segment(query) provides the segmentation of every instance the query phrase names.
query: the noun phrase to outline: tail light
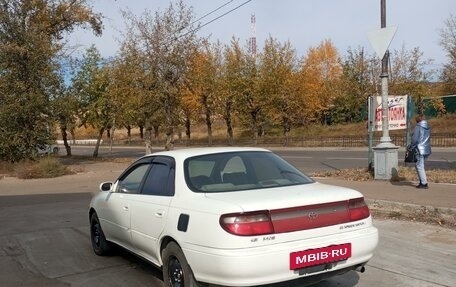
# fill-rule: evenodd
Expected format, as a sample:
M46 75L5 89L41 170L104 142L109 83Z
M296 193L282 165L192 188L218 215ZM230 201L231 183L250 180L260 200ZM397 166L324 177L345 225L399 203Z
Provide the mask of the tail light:
M240 236L252 236L259 235L270 234L274 233L274 231L270 216L268 211L260 211L258 212L238 213L222 215L220 219L220 223L223 229L232 234Z
M364 200L364 198L356 198L358 199L353 199L349 200L349 220L351 221L355 221L359 220L364 219L370 216L370 212L369 209Z
M280 209L273 210L242 213L237 213L222 215L220 219L220 224L224 230L232 234L240 236L250 236L298 231L324 227L346 223L361 220L369 217L370 213L367 205L362 197L359 198L342 201Z

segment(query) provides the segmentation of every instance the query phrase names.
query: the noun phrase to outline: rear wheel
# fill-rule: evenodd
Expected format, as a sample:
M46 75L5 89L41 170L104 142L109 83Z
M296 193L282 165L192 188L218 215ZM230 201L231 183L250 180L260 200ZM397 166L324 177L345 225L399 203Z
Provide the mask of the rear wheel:
M163 251L163 276L164 286L169 287L198 287L202 286L195 279L192 271L180 247L176 243L170 242Z
M103 232L98 218L96 213L93 213L91 217L90 224L90 229L91 241L94 252L96 254L100 256L108 255L110 253L111 249L110 242L106 241L105 236Z

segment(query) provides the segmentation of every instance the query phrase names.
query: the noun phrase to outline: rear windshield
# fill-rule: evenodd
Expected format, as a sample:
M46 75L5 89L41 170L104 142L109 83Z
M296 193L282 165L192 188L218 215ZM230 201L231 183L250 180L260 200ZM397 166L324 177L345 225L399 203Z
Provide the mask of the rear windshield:
M193 157L186 160L184 164L186 182L190 189L196 192L224 192L254 189L279 187L310 183L314 181L293 166L274 153L258 151L249 151L247 152L235 152L212 154Z

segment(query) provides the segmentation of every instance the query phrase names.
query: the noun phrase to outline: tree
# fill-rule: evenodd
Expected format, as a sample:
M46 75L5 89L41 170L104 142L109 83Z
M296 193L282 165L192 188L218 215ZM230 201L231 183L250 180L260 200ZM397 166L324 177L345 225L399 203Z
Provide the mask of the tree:
M303 59L300 71L298 72L299 92L302 98L301 101L302 105L299 112L302 117L303 122L319 121L324 121L333 105L336 94L336 90L342 71L337 50L330 40L324 40L319 46L310 48L307 54Z
M79 105L79 116L84 126L90 125L98 130L97 143L93 153L93 157L97 157L99 148L104 131L113 124L113 120L115 117L117 104L110 96L109 92L110 78L110 66L104 65L101 56L96 48L93 46L88 49L82 59L77 61L78 67L72 80L71 87L71 92L77 97Z
M423 59L423 54L417 46L411 50L406 50L405 45L399 50L394 50L391 54L391 74L389 84L389 95L409 95L414 96L417 108L419 113L423 113L425 109L422 99L430 93L429 82L434 72L435 71L426 69L427 66L432 63L432 59Z
M272 121L280 123L283 129L283 133L285 137L285 146L289 143L290 132L292 127L294 110L298 103L297 93L294 88L293 82L297 64L296 53L289 42L282 44L270 36L265 43L263 51L259 58L258 78L259 86L259 90L261 94L265 95L266 103L265 112Z
M50 130L51 122L49 98L59 89L60 81L56 71L59 69L58 57L65 45L64 37L76 27L90 28L99 36L102 28L100 16L94 13L84 0L0 0L0 103L0 120L2 124L0 130L0 159L16 162L25 158L32 158L38 146L43 146L50 142Z
M174 127L178 125L179 121L180 103L180 96L183 88L184 76L188 67L189 58L193 51L197 43L196 30L194 26L194 17L191 9L186 7L182 0L175 4L170 3L169 7L162 13L158 11L153 14L147 10L139 18L129 11L124 11L123 15L126 20L128 28L127 36L124 41L135 41L134 45L142 55L142 67L146 70L146 74L151 74L152 81L145 89L149 91L153 91L153 96L159 99L153 102L160 104L160 109L164 116L164 124L167 138L165 146L165 149L173 149L173 145Z
M74 94L67 88L62 84L61 89L57 94L57 95L52 101L52 115L56 120L60 129L61 134L64 145L68 156L72 155L71 151L71 147L68 142L68 131L72 132L76 128L77 119L78 101Z
M212 45L205 41L200 49L196 50L189 60L189 68L185 80L185 86L188 91L184 105L188 111L193 110L197 111L197 116L201 114L204 116L204 121L207 128L209 146L212 146L212 126L216 113L216 109L221 80L222 61L221 46L217 43Z
M140 54L130 42L125 42L121 47L119 55L111 63L111 79L109 87L110 98L116 102L115 125L127 128L128 142L131 140L131 129L135 126L144 126L145 119L145 112L144 108L149 106L145 95L146 93L144 87L148 86L147 81L148 78L143 68ZM147 148L146 153L151 153L151 144L149 135L147 143Z
M334 106L330 111L331 121L335 123L358 122L363 120L362 110L366 108L366 102L369 96L374 94L376 86L374 77L379 77L372 73L373 68L374 58L365 53L363 47L356 50L348 49L347 53L344 58L342 65L342 73L337 94L334 100Z
M244 56L238 40L233 38L230 46L225 46L224 53L224 62L222 75L223 79L220 86L219 101L219 112L222 116L225 122L227 135L227 141L228 145L233 145L234 141L233 128L233 118L237 110L236 107L236 102L240 99L243 92L243 87L244 83L243 78L243 58Z
M258 86L258 74L257 59L256 55L246 50L242 50L240 61L236 63L240 73L239 83L240 85L236 87L237 93L236 92L237 97L235 101L237 110L239 111L239 116L243 124L248 126L252 132L254 145L258 144L258 138L262 127L264 123L264 119L262 113L265 103L265 99L266 95L259 93Z
M449 62L445 64L441 73L440 77L444 84L444 93L451 94L456 94L456 15L450 14L449 18L445 20L444 24L445 26L440 31L440 44L445 51Z

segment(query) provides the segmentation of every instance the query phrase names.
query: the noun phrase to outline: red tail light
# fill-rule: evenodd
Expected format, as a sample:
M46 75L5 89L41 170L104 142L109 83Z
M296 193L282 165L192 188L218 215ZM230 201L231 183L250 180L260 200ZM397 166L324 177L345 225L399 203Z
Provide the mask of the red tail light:
M220 219L220 223L223 229L232 234L242 236L249 236L269 234L275 233L273 227L270 217L269 212L265 211L260 211L258 212L239 213L222 215Z
M298 231L331 226L361 220L369 217L370 213L367 205L362 197L354 199L311 205L265 211L250 212L244 213L237 213L222 215L220 219L220 224L224 230L232 234L240 236L250 236Z
M349 220L351 221L355 221L364 219L370 216L370 212L369 209L364 200L364 198L356 198L358 199L353 199L349 200Z

